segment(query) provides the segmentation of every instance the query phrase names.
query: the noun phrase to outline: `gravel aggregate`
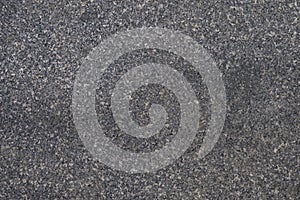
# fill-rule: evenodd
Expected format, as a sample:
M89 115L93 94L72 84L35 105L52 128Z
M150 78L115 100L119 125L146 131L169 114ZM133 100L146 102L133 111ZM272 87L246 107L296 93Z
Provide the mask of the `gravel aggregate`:
M174 0L160 1L147 0L140 1L84 0L80 1L0 0L0 147L0 199L183 199L300 199L299 173L300 86L299 47L299 1L269 1L260 0L224 1L180 1ZM198 159L196 152L199 148L205 131L200 131L190 148L176 162L154 173L130 174L112 169L94 159L82 143L75 128L71 109L73 85L82 60L104 39L117 32L139 27L162 27L179 31L191 37L204 47L212 56L223 75L227 98L227 114L223 132L213 150L204 159ZM147 124L149 119L147 102L156 101L163 105L169 114L169 128L150 138L140 140L114 130L115 125L110 112L108 95L116 76L113 72L108 70L106 78L99 85L96 105L100 123L109 130L105 133L118 146L134 152L146 152L161 148L167 141L172 140L173 132L178 129L179 105L171 90L157 85L152 85L142 88L135 93L130 103L133 119L140 124ZM203 112L201 122L203 130L207 127L209 116L209 94L199 75L192 73L188 63L181 58L173 54L154 49L146 49L127 54L115 61L114 67L123 70L148 61L155 61L187 69L186 76L193 84Z

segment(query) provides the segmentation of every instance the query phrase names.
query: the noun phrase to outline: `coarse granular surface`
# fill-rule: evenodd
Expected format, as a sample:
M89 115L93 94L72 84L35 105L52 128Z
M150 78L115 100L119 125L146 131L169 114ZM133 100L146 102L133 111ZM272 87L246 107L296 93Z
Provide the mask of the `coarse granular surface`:
M68 1L34 1L0 0L0 113L0 199L173 199L300 199L299 173L300 86L299 51L299 6L297 1L265 1L261 0L225 1L105 1L96 0ZM185 76L192 86L201 107L200 128L192 144L183 155L167 166L150 173L128 173L108 166L93 157L81 140L73 120L72 105L72 98L75 79L84 58L105 39L116 33L142 27L159 27L181 32L199 43L211 56L222 73L226 94L226 118L223 129L218 141L210 153L203 158L199 159L197 152L201 146L209 120L210 112L209 93L199 73L193 73L193 66L179 55L159 49L142 49L130 52L116 59L107 70L98 84L95 106L99 123L105 129L105 136L121 149L137 153L146 153L161 149L167 143L173 140L180 126L180 103L171 89L157 84L152 84L142 87L135 91L129 104L132 119L142 127L150 122L149 111L152 102L164 107L167 114L167 124L161 132L148 138L138 138L120 131L112 115L110 96L117 81L130 69L145 63L153 62L168 65L178 70L184 69Z

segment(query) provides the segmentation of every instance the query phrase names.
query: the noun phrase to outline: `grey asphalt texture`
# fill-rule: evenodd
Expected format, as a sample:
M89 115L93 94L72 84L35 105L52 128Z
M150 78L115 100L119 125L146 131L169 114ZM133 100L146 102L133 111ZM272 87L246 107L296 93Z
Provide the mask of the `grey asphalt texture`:
M177 199L300 199L299 170L299 156L300 102L299 87L300 83L299 50L299 5L294 1L195 1L67 1L13 1L0 0L0 146L0 199ZM212 56L223 75L227 98L227 115L223 131L218 142L212 151L204 158L199 160L195 153L201 144L202 132L184 155L174 163L154 173L138 174L130 174L112 169L94 159L84 146L79 137L73 122L71 109L73 84L82 59L105 38L117 32L143 26L162 27L180 31L198 41ZM156 85L136 91L132 102L133 116L141 125L149 122L144 101L158 101L167 108L172 131L178 129L178 103L171 91ZM138 140L109 131L115 125L110 116L109 107L102 107L98 100L97 112L100 116L107 115L106 121L99 118L99 122L108 128L106 135L122 148L136 152L147 152L160 147L173 137L169 129L148 141ZM148 49L134 52L119 59L114 65L121 66L133 63L140 64L150 59L162 62L189 66L181 57L157 50ZM197 90L205 111L203 117L203 128L208 124L209 109L205 109L209 96L198 75L187 75L192 82L198 83ZM137 104L143 109L134 110Z

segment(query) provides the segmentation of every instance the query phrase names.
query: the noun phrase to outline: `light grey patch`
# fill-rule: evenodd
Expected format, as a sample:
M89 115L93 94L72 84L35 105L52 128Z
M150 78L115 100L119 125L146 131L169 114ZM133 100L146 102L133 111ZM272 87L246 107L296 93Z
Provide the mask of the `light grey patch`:
M186 119L182 119L188 124L182 124L181 127L187 127L191 124L197 124L199 120L199 109L197 104L197 99L193 92L193 90L187 81L175 70L165 65L155 64L146 64L134 68L124 75L118 82L114 90L112 97L112 107L114 118L121 129L125 132L136 137L148 138L157 133L162 129L166 121L167 115L163 107L154 104L150 109L151 123L144 127L138 125L131 119L129 111L129 102L133 92L143 85L154 84L159 84L165 86L173 92L179 100L180 106L182 113L182 117L186 117L187 113L189 113ZM190 129L194 130L197 126ZM195 135L197 130L195 130Z
M179 131L171 142L167 143L162 149L147 153L136 153L125 151L111 142L105 135L97 120L97 116L95 108L96 82L104 71L111 63L122 55L128 52L139 49L148 48L155 48L164 50L175 53L190 62L201 75L208 89L211 99L211 120L199 152L199 157L201 158L211 151L217 141L222 130L225 119L226 111L226 100L225 89L221 73L207 52L196 42L190 37L178 32L162 28L138 28L132 30L121 32L106 39L88 55L78 72L74 87L72 102L74 123L81 139L88 150L101 162L115 169L133 173L153 172L170 164L184 153L193 140L199 125L199 115L197 102L191 88L180 74L164 65L153 64L143 65L125 74L117 84L112 96L112 108L114 117L121 129L126 130L126 133L138 137L148 137L157 132L163 125L165 121L165 111L157 106L153 106L150 110L151 122L147 127L138 127L131 119L128 111L129 97L131 93L143 84L158 83L166 86L171 89L180 100L180 106L182 113Z

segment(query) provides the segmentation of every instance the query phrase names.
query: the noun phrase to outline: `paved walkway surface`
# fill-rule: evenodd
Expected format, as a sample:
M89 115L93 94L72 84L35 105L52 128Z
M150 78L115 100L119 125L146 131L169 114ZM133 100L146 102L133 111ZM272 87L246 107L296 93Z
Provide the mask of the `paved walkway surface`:
M299 5L294 1L252 1L248 0L215 2L211 1L101 1L94 0L86 1L15 1L0 1L0 146L0 199L220 199L299 199L299 99L299 59L299 36L296 29L299 24ZM185 76L192 83L201 108L201 114L199 130L192 143L183 155L167 166L150 173L128 173L107 165L95 158L81 139L73 119L72 102L74 83L82 62L100 43L113 34L141 27L159 27L179 31L195 40L209 53L221 72L226 92L226 118L221 135L211 151L203 158L199 158L198 153L210 120L210 100L209 92L199 73L194 73L192 64L178 55L158 49L141 49L126 54L115 61L98 84L95 105L98 121L105 129L105 136L119 148L133 153L146 153L161 149L164 145L173 140L180 125L180 104L175 93L165 87L155 84L140 88L134 93L130 102L131 116L138 125L149 125L150 116L156 114L161 107L151 110L149 106L153 101L163 107L168 115L165 130L149 138L134 137L120 131L111 115L110 95L115 82L131 67L149 62L161 63L172 66L177 69L186 69Z

